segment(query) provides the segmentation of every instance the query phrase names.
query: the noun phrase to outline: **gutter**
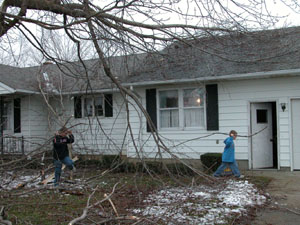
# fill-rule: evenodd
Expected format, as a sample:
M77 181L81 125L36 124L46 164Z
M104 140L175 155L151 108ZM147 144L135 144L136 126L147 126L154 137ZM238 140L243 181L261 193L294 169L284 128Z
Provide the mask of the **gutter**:
M257 79L270 78L275 77L296 76L300 75L300 69L293 69L289 70L280 70L274 71L260 72L250 73L236 74L217 76L209 76L196 78L182 79L165 80L155 81L147 81L128 83L123 83L123 85L127 87L134 86L146 86L157 85L170 84L187 83L196 82L194 81L203 82L217 81L219 80L223 81L230 80L238 80Z
M174 84L178 84L198 82L208 82L223 81L255 79L260 79L277 77L300 76L300 69L292 69L290 70L282 70L272 71L260 72L248 73L236 74L217 76L210 76L194 78L182 79L163 80L153 81L146 81L127 83L122 83L123 86L133 89L133 87L153 86L157 85ZM63 92L60 94L64 95L89 94L96 93L94 94L100 93L104 93L119 92L119 89L115 88L106 88L106 89L87 91L86 90L82 91L77 91ZM8 89L12 92L6 94L22 93L27 94L41 94L40 92L21 89L13 89L5 85Z
M21 89L15 89L14 93L18 93L31 94L42 94L40 92L27 90Z
M119 89L115 88L111 88L107 89L108 88L104 89L97 89L90 91L92 90L86 91L79 91L63 92L60 94L64 95L69 95L84 94L90 94L105 93L119 92Z

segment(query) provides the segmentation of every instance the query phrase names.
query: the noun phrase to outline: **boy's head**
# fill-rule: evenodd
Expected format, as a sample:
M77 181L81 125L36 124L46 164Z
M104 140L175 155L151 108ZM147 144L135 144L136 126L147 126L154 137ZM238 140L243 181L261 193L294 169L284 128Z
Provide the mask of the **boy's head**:
M62 136L66 136L69 132L67 128L65 127L61 127L63 128L59 129L58 134Z
M237 136L237 132L235 130L231 130L229 133L229 136L232 136L235 140Z

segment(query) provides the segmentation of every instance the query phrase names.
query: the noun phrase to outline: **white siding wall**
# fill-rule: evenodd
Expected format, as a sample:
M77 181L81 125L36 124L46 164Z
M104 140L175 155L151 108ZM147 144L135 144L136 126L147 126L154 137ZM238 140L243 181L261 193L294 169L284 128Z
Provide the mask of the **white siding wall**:
M48 121L48 111L46 106L42 97L37 95L27 96L21 97L21 133L15 136L24 136L25 140L25 151L28 152L33 150L37 148L39 144L43 144L49 138ZM44 147L49 148L49 145Z
M75 137L75 142L73 145L74 151L78 152L81 154L116 154L122 151L126 153L127 144L125 136L126 128L126 117L124 101L119 93L113 93L113 117L109 117L85 118L76 119L72 117L67 125L67 127L73 126L72 130ZM65 115L66 115L62 121L66 121L69 115L74 115L74 102L73 98L67 97L67 99L64 99ZM61 123L57 122L50 128L53 133L61 127ZM62 105L56 105L55 109L59 111Z
M289 113L290 98L296 97L300 97L300 78L296 77L284 77L282 78L275 78L247 80L218 82L219 102L219 132L227 133L232 129L237 130L240 135L249 135L250 117L250 102L260 102L275 101L279 106L281 102L289 103L284 113L281 109L277 109L278 125L279 163L280 167L291 166L290 130L289 121L290 111ZM190 158L199 159L200 155L206 152L223 152L223 139L227 137L221 134L213 135L212 136L184 143L185 141L204 136L208 134L212 134L215 132L209 132L204 129L193 130L161 131L159 132L162 138L168 146L171 146L170 150L183 158ZM145 118L140 119L140 111L131 106L130 109L130 119L138 149L143 148L139 153L147 157L155 157L157 152L157 148L153 140L146 131L146 125ZM250 154L249 142L248 138L238 138L236 144L236 158L247 160ZM128 139L129 143L127 156L131 157L138 157L132 141ZM145 89L135 89L142 98L143 104L145 107ZM164 88L177 87L176 86L164 86ZM171 147L182 143L182 145ZM168 157L167 153L164 157Z

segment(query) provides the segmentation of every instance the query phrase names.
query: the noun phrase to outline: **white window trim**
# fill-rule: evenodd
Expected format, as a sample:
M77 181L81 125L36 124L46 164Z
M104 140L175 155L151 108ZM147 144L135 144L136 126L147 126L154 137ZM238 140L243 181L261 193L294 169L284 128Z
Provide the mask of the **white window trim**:
M98 94L94 96L90 95L82 97L81 100L82 118L91 118L98 117L100 118L105 117L105 103L104 94ZM92 98L94 103L96 97L102 97L103 115L99 116L95 116L95 106L93 103L92 107L93 105L93 115L91 116L86 116L85 113L85 99L90 99Z
M195 127L184 127L184 109L191 108L201 108L199 107L192 107L194 106L188 107L183 107L183 90L197 88L201 88L205 91L203 92L206 93L205 87L203 86L190 86L188 87L184 86L186 87L168 88L164 88L158 89L156 90L157 114L157 124L158 130L163 131L179 131L183 130L187 131L200 130L206 130L207 125L206 122L206 96L204 93L203 98L204 103L203 106L204 115L203 122L203 126ZM160 97L159 93L162 91L171 91L173 90L177 90L178 92L178 100L179 120L179 127L161 128L160 125L160 110L161 112L160 105ZM169 108L165 110L167 110L174 109L178 109L176 108Z

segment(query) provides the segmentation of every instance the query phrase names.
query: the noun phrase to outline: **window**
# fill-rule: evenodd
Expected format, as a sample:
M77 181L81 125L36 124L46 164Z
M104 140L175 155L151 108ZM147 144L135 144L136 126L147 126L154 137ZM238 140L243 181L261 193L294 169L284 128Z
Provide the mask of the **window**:
M160 98L159 103L160 101L160 126L161 128L178 127L179 125L179 119L178 96L178 92L177 90L171 91L161 91L159 96Z
M256 114L257 112L257 123L268 123L267 112L267 110L261 109L257 109Z
M202 90L203 89L196 88L198 89L187 89L183 90L183 98L184 118L184 127L203 127L204 125L204 103L203 98L204 94Z
M113 117L113 95L109 93L110 94L103 94L95 96L74 96L74 117L78 119L78 118L87 117L102 116L109 117Z
M159 91L159 120L160 128L177 128L200 127L204 127L204 88L188 88L190 89L185 89L167 90Z
M104 115L104 105L103 96L98 96L96 97L89 97L83 98L84 112L84 117L102 116Z
M12 128L12 101L8 101L4 100L3 105L2 117L1 121L3 121L3 130L11 130Z

